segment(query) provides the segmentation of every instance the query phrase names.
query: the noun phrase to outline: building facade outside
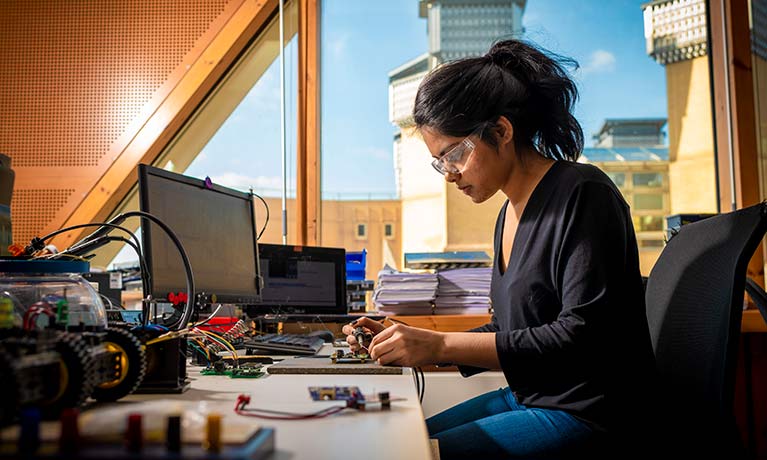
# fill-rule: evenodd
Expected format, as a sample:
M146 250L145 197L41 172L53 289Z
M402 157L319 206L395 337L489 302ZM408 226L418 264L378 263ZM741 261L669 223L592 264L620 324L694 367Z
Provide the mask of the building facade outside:
M705 0L657 0L643 5L645 33L648 55L665 67L667 86L669 152L669 175L670 213L717 213L716 171L712 117L712 107L707 50L706 9Z
M594 135L595 147L585 148L579 161L595 165L605 172L614 182L631 208L631 213L637 240L640 258L640 267L642 274L648 275L665 245L665 217L670 214L671 204L669 181L669 151L665 143L663 129L667 120L660 118L651 119L607 119L599 132Z
M402 255L401 238L402 234L401 215L401 204L399 200L323 200L321 245L325 247L338 247L350 252L367 250L366 275L368 279L376 279L379 270L386 264L395 264L397 268L401 268ZM281 224L272 222L266 228L259 242L277 244L282 244ZM287 202L288 229L295 229L295 199L289 198ZM278 216L282 207L281 198L265 197L272 216ZM257 220L259 227L263 225L265 217L262 205L257 201ZM288 244L295 244L295 233L288 232Z

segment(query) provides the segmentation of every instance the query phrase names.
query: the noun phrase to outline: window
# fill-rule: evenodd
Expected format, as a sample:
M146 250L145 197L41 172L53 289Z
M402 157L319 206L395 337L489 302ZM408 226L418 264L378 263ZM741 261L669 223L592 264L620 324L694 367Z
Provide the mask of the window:
M657 194L634 194L634 210L663 210L663 195Z
M280 127L280 76L278 43L279 23L275 17L245 52L220 85L214 89L157 161L156 166L193 177L202 178L209 177L216 184L242 191L252 190L264 198L270 209L270 219L259 242L281 243L282 239ZM288 244L296 242L295 225L296 213L294 204L296 176L295 148L296 128L296 103L297 41L294 36L297 28L296 2L286 4L285 27L286 38L292 38L285 48L287 169L288 181L287 217ZM137 258L130 247L123 247L111 264L133 262ZM256 223L258 232L264 227L266 211L260 201L256 200ZM116 213L138 209L138 195L126 199ZM257 133L258 143L254 144L254 133Z
M389 223L388 223L384 225L384 236L387 238L392 238L394 233L393 230L393 225Z
M662 174L658 173L633 173L633 187L660 187L663 185L663 181Z
M662 231L663 229L664 218L660 216L639 216L639 227L638 231L644 232L655 231Z
M663 240L655 239L648 239L644 240L640 240L639 245L640 249L648 249L663 248L664 244L665 244Z
M607 172L608 177L614 182L617 187L623 187L625 186L626 178L626 174L624 173L615 173Z
M392 0L385 2L324 1L321 3L321 107L323 244L358 245L324 238L343 234L357 238L356 221L370 224L368 266L375 270L382 268L384 252L400 270L405 252L483 251L493 256L492 228L505 196L501 193L477 206L431 169L431 156L414 128L411 114L417 87L432 68L450 60L484 54L495 40L514 36L529 40L554 53L574 58L581 66L572 73L580 95L573 112L583 128L585 144L581 160L604 170L630 203L637 233L646 232L641 263L641 272L648 275L662 248L663 217L670 214L717 211L708 57L706 53L705 0L685 0L695 5L679 13L676 0L648 2L587 2L589 8L571 9L568 0L553 0L542 2L475 0L470 6L442 0L430 0L431 8L413 8L413 0ZM361 200L368 202L369 217L340 218L344 213L332 211L339 206L358 206ZM325 232L331 224L348 229L344 232ZM382 244L376 240L383 224ZM395 218L382 217L388 212L395 213ZM385 223L392 223L390 236Z
M356 237L359 239L365 239L367 236L366 228L366 224L358 224L357 227L356 233Z

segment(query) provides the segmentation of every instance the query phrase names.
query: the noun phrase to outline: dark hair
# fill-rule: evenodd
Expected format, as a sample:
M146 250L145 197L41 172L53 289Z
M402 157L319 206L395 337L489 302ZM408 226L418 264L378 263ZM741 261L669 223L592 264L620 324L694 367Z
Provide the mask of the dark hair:
M495 43L486 55L449 62L437 68L427 75L417 91L413 115L417 128L430 127L446 135L458 137L466 136L479 128L493 127L500 116L505 116L513 125L516 146L534 146L544 157L576 161L580 154L584 143L582 128L571 112L577 97L577 88L565 69L566 65L578 68L574 60L556 55L519 40L506 40ZM496 140L489 129L484 129L481 136L486 142L496 145Z

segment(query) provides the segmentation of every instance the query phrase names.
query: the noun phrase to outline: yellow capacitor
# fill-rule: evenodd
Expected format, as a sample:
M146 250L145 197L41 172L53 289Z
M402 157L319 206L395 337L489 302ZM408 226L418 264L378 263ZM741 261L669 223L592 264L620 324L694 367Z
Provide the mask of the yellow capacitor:
M217 413L210 413L207 418L207 424L206 437L203 446L203 448L209 451L218 452L221 448L221 415Z

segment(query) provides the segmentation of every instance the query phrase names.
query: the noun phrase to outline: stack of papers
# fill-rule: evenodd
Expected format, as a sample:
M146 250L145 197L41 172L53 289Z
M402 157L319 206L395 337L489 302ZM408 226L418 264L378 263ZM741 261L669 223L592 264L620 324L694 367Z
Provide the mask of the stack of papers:
M435 299L438 286L438 276L433 273L407 273L397 271L387 266L379 273L377 286L374 295L374 301L377 309L380 313L388 315L428 315L432 313L432 306Z
M435 314L488 314L491 305L490 290L492 268L463 268L438 272L438 288L435 303Z

